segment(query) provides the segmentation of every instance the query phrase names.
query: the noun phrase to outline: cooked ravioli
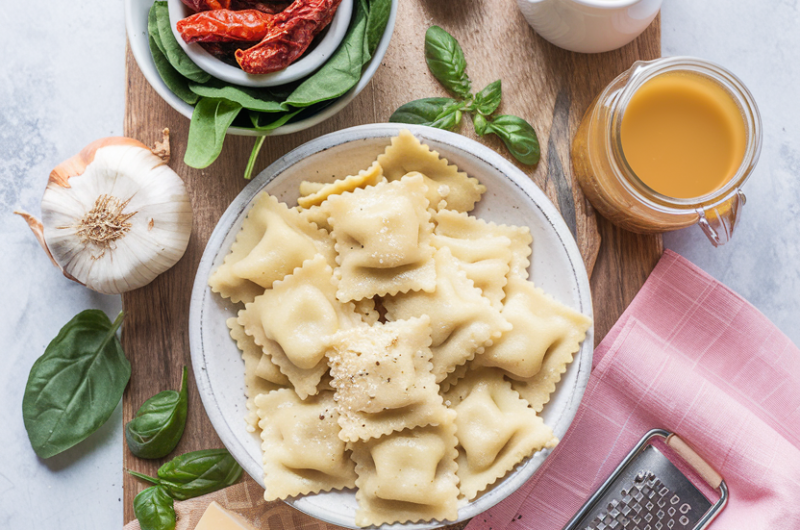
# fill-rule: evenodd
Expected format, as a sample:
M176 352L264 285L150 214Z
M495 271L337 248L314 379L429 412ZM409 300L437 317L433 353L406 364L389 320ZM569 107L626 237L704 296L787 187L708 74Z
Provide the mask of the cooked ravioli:
M458 267L457 263L446 246L436 252L434 259L436 266L436 289L432 292L411 292L385 298L383 302L389 320L398 320L427 315L430 319L432 328L431 343L433 370L437 382L444 380L456 367L471 359L504 333L511 329L510 325L472 283Z
M352 449L358 478L356 482L358 489L356 496L359 507L356 513L356 524L361 527L375 525L436 520L455 520L457 516L458 480L456 474L456 442L454 421L456 414L450 410L442 425L407 429L367 441L350 443L348 447Z
M337 254L337 276L340 280L337 296L342 302L417 290L432 290L435 285L435 268L431 258L435 250L431 243L433 228L427 208L429 202L425 197L425 185L421 177L408 177L395 182L379 184L369 188L330 197L324 204L324 209L328 212Z
M430 318L424 316L416 319L353 328L339 332L333 337L327 354L333 379L331 383L336 390L335 398L340 415L339 422L342 428L340 435L346 441L364 440L407 428L441 423L447 412L438 393L439 388L431 371L430 330Z
M460 491L466 500L471 500L528 456L541 449L554 447L557 441L552 432L504 378L501 371L490 369L471 371L450 390L445 396L452 410L456 411L456 434L459 441L458 471Z
M315 394L322 377L328 369L325 357L328 339L341 329L345 329L360 322L352 304L343 304L336 299L336 288L333 281L332 270L323 257L319 255L282 280L277 282L239 313L239 323L244 326L245 330L289 379L297 393L303 398Z
M261 429L265 490L264 498L268 501L304 494L354 487L356 478L354 464L344 443L338 436L339 428L336 409L332 392L326 391L303 400L291 389L284 389L257 396L255 401Z
M437 209L444 207L463 212L471 211L486 189L477 179L470 177L427 146L423 144L407 130L402 130L397 137L392 138L391 143L377 160L381 164L384 174L389 181L398 180L412 172L424 175L428 198L432 208Z
M229 253L222 264L210 277L209 284L213 291L234 302L250 302L266 288L271 288L274 282L282 279L305 261L321 253L330 263L334 261L332 243L327 234L302 218L297 210L289 208L264 191L256 199Z

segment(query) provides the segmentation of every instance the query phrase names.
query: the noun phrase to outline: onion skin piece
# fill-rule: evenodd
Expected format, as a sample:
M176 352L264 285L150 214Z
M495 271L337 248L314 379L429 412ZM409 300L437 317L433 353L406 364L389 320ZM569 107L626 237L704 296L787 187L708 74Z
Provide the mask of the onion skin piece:
M85 285L71 275L58 264L48 247L45 241L43 233L43 226L41 221L32 215L22 210L15 210L13 213L22 217L27 223L39 243L55 267L61 270L65 277L82 285Z

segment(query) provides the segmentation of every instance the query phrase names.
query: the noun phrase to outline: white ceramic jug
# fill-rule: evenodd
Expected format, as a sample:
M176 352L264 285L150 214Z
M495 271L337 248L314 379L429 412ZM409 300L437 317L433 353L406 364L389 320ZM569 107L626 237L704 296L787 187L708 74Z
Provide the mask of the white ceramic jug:
M617 49L629 43L645 30L657 14L662 4L662 0L518 0L518 4L527 21L540 36L557 46L572 51L586 53L598 53Z

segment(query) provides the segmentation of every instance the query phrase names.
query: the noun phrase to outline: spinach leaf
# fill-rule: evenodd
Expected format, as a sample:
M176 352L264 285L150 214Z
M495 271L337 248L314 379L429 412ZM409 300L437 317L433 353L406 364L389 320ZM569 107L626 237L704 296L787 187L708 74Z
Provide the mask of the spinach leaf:
M210 98L201 98L195 107L191 120L186 152L183 160L188 166L196 168L204 168L211 164L220 155L227 130L242 108L241 104L224 99Z
M284 104L284 109L289 110L293 107L306 107L319 102L335 98L344 94L356 85L361 77L363 65L370 59L365 53L365 37L368 14L361 2L354 2L355 13L342 43L327 62L314 74L305 81L289 96Z
M202 97L208 97L218 99L226 99L232 102L238 103L244 108L250 110L269 113L283 112L282 102L272 97L268 91L251 88L241 87L213 81L205 84L191 83L188 84L189 89L195 94Z
M254 129L261 131L270 131L285 124L305 109L301 108L284 113L280 115L266 114L255 112L250 112L250 118ZM261 123L267 119L271 120L266 123Z
M162 0L154 2L151 10L155 10L155 16L157 24L159 39L163 48L163 52L170 63L180 74L189 79L199 83L203 83L211 79L211 75L204 71L193 62L183 50L173 34L170 23L167 2Z
M176 526L176 515L174 509L174 502L163 487L159 486L152 486L142 491L135 497L133 505L134 509L134 513L139 523L141 530L174 530Z
M439 26L432 26L426 31L425 42L425 56L428 67L436 78L452 93L464 98L469 96L471 88L471 82L466 73L466 61L462 50L457 40Z
M468 103L449 98L424 98L407 103L396 110L389 119L389 122L418 124L452 131L460 122L462 117L462 110Z
M35 452L42 458L49 458L81 442L108 420L119 402L130 377L131 368L116 334L123 320L123 312L112 322L101 310L85 310L68 322L48 345L44 353L32 366L24 393L22 408L24 424Z
M151 53L157 70L160 76L170 90L181 99L190 105L194 105L199 99L198 95L191 91L189 85L189 81L173 68L159 47L155 38L152 35L149 40Z
M241 476L243 470L226 449L213 449L192 452L179 456L161 466L158 472L159 482L174 499L184 500L211 492L231 485L237 482Z
M164 53L164 48L160 38L158 27L158 22L157 11L154 4L151 8L148 13L148 23L147 25L148 35L154 42L163 56ZM151 44L151 51L153 42Z
M364 54L367 61L371 58L383 36L391 12L392 0L371 0L368 12L364 42Z
M497 80L487 86L482 90L476 94L473 102L472 109L485 116L492 114L499 107L501 100L501 80Z
M169 390L161 392L150 398L141 406L133 420L126 425L125 436L128 447L135 456L150 459L161 458L172 452L180 440L185 428L188 403L187 370L184 366L180 391Z
M523 119L512 115L499 115L491 121L487 121L487 131L495 134L501 138L513 156L518 160L524 164L533 165L537 164L540 158L540 148L537 136L535 131L529 123Z

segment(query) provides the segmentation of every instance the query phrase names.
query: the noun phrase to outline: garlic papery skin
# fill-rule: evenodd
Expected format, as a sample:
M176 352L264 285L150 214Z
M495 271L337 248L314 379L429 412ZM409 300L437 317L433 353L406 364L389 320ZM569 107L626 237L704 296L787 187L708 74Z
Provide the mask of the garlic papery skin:
M51 174L41 205L42 215L39 241L66 276L102 293L117 294L142 287L170 268L183 256L188 244L192 223L191 203L182 179L167 165L166 161L138 141L125 138L107 138L91 144L79 154L58 166ZM36 219L24 213L28 225L37 233Z

